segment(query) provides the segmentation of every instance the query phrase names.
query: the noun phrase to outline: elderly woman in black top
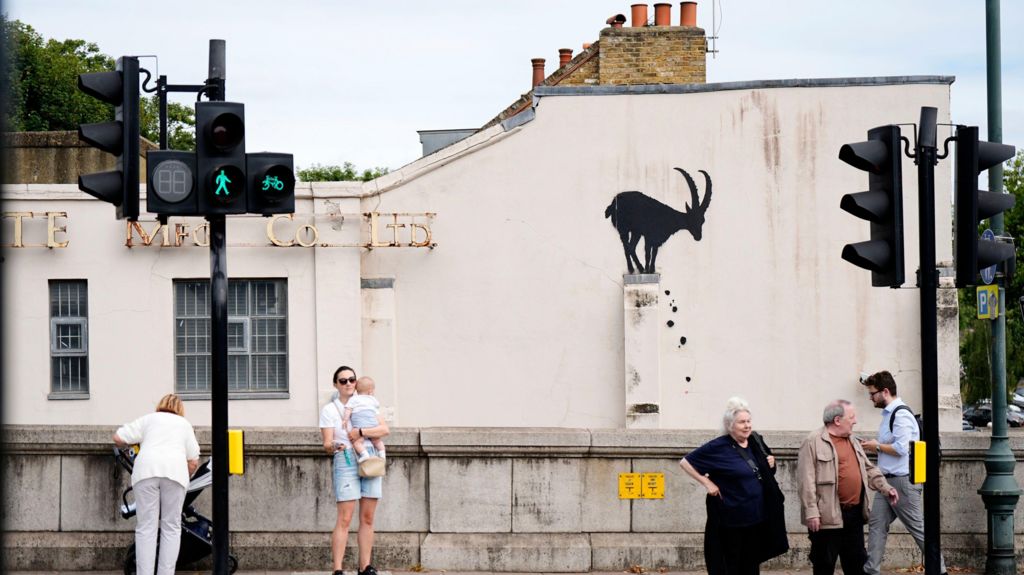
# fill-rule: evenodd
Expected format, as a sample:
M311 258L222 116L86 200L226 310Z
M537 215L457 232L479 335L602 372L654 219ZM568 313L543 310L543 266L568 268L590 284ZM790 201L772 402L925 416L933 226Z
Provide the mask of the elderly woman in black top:
M775 459L761 437L753 431L750 411L746 402L739 398L730 398L723 419L724 434L706 443L683 458L679 464L685 472L706 488L708 495L708 525L706 530L705 559L710 575L758 575L761 562L788 551L783 514L783 496L775 480Z

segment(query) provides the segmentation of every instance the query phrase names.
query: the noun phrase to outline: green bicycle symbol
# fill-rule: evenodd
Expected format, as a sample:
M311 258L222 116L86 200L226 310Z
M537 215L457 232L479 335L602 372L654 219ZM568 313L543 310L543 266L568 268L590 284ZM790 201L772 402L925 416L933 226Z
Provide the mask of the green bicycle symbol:
M269 176L269 175L264 178L262 185L262 190L266 191L273 187L274 190L281 191L284 187L284 183L276 176Z

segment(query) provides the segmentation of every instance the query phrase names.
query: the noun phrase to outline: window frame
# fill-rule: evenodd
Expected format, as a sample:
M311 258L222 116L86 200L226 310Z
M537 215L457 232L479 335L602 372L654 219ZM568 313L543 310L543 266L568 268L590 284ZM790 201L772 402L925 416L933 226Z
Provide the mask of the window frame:
M232 365L231 358L245 357L246 367L245 381L246 389L232 389L232 379L228 378L228 393L230 399L286 399L290 397L290 350L288 284L288 277L252 277L248 278L233 278L229 280L229 293L232 285L243 283L246 290L246 315L228 315L229 331L232 324L242 326L243 346L231 346L229 340L228 365ZM183 389L179 384L179 362L181 357L207 357L212 369L212 345L204 352L179 352L179 325L183 320L208 319L212 313L208 278L175 278L172 282L173 344L172 349L174 369L174 388L176 393L186 400L207 400L211 398L212 374L208 370L206 389ZM257 352L253 337L253 322L263 319L275 319L283 321L284 348L282 352ZM256 387L253 376L256 371L253 362L254 358L268 355L280 355L284 357L283 381L279 389L262 390ZM190 285L206 285L207 315L179 315L178 303L178 290ZM283 307L283 312L273 315L254 315L257 308L253 286L261 282L275 284L280 300L279 307ZM208 336L212 339L212 327Z
M48 400L66 400L89 399L91 387L89 351L88 281L84 279L58 278L60 279L49 279L47 283L47 303L49 319L49 341ZM66 390L58 389L53 360L60 358L82 358L82 369L78 376L77 389ZM80 313L84 311L84 315L53 315L54 291L60 285L78 285L76 294L79 298L75 306ZM80 327L80 345L74 348L62 349L59 344L60 339L59 326L76 325ZM58 309L62 304L58 303Z

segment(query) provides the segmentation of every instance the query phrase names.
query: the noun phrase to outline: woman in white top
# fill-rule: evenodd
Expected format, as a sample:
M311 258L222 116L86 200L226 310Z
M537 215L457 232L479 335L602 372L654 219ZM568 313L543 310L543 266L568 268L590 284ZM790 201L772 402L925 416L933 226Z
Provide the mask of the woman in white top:
M137 575L153 575L155 565L157 575L172 575L175 571L181 536L181 513L188 483L199 462L199 448L192 425L184 418L184 409L181 399L172 393L159 400L155 411L119 428L113 436L113 442L121 448L138 443L141 448L133 463L132 484L135 497L137 523L135 536ZM159 562L156 555L158 526L160 531Z
M351 441L357 437L382 438L390 434L386 422L379 421L377 426L346 431L343 427L343 414L347 403L355 394L356 373L349 366L341 366L334 373L332 381L336 391L331 400L321 410L319 424L325 451L332 456L332 472L334 492L337 505L337 520L331 536L331 549L334 575L343 575L342 566L350 524L355 510L355 503L359 500L358 561L358 575L378 575L371 563L372 548L374 539L374 519L378 502L382 495L382 477L365 478L358 476L358 466ZM367 449L372 456L376 453L371 443Z

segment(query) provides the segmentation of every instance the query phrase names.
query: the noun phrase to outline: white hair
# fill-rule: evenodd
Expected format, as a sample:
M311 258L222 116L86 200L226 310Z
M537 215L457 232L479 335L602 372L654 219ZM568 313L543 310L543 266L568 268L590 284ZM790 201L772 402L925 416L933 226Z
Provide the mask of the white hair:
M724 433L729 434L738 414L742 412L751 413L747 401L742 398L734 396L727 400L726 407L723 417L723 427Z

